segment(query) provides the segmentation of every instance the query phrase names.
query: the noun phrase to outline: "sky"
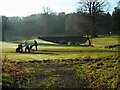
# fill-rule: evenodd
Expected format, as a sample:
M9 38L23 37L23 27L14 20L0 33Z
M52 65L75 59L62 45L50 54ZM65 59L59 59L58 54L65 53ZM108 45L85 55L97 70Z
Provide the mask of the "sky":
M4 15L7 16L27 16L33 14L43 13L43 7L49 7L52 11L57 13L61 12L65 12L66 14L69 13L76 12L77 7L78 9L79 4L77 2L81 1L79 0L0 0L0 16ZM117 0L108 0L110 3L110 9L108 10L113 11L114 7L115 7L117 2L119 1Z

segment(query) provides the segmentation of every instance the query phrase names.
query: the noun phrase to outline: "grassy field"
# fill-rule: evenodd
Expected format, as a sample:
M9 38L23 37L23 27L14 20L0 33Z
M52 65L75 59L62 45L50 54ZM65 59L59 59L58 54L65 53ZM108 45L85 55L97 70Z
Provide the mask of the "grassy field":
M2 76L3 80L3 87L7 87L26 88L45 88L43 89L50 88L97 88L101 89L110 88L120 88L120 82L119 78L120 74L119 68L120 64L119 59L120 58L119 53L120 52L119 47L115 48L107 49L109 48L104 48L105 46L119 44L118 41L118 36L110 36L108 37L95 38L91 41L93 46L89 46L82 44L77 46L69 45L61 45L54 43L36 39L38 42L38 51L32 50L31 53L17 53L16 54L15 49L20 42L24 43L24 40L22 41L6 42L2 42L2 49L3 71ZM28 40L29 43L32 44L34 40Z

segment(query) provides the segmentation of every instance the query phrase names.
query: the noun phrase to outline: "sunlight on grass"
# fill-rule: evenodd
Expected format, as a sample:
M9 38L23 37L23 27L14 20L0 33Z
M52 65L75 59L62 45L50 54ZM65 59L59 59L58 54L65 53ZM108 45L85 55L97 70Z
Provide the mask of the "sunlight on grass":
M118 40L120 37L118 36L108 36L108 37L94 38L92 41L93 45L98 46L103 46L112 45L119 44Z
M22 61L37 60L48 60L46 59L50 60L59 59L57 60L64 59L72 59L79 58L90 57L95 58L102 57L106 56L113 55L117 54L119 52L115 52L115 50L101 48L93 47L76 46L40 46L39 44L38 49L38 51L31 51L31 53L16 53L15 49L17 48L17 44L15 43L7 42L3 42L2 45L3 45L2 50L3 54L2 52L2 57L7 56L7 58L11 59L9 60L18 61ZM35 49L35 47L32 48ZM24 48L23 49L24 51Z
M97 38L93 39L93 43L95 47L89 46L81 45L77 46L67 45L57 45L53 43L44 41L38 40L38 51L35 51L35 47L33 47L33 50L29 53L16 53L15 49L17 48L17 44L18 44L25 41L7 42L0 42L1 45L2 43L2 56L4 64L3 67L3 75L2 73L3 81L5 86L12 87L16 84L16 87L20 87L28 85L27 87L29 87L31 83L35 81L39 82L40 83L34 83L38 85L40 84L43 88L47 89L48 88L53 88L57 86L60 81L61 79L62 81L61 74L64 77L65 72L69 71L68 75L71 71L72 73L75 77L81 78L82 77L88 80L90 87L95 88L103 89L106 88L117 88L120 82L118 75L119 76L120 75L119 70L120 63L119 60L119 50L114 49L110 49L102 48L104 47L103 46L110 45L118 44L117 39L116 37L107 37L105 38ZM35 76L33 75L37 75L39 76L38 81L35 79L34 81ZM33 43L33 39L31 40L27 40L31 43ZM98 45L102 46L103 47L97 47L96 46ZM13 83L17 80L19 80L15 84ZM40 78L41 74L42 75L44 76ZM23 50L25 49L24 47Z

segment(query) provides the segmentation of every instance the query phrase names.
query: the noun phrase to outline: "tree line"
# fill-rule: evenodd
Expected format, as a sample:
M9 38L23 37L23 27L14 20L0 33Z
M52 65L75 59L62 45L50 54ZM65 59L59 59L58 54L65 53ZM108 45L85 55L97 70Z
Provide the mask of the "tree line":
M65 12L60 12L62 13L57 14L53 12L48 8L46 8L44 9L44 13L29 15L31 16L21 17L11 17L1 16L2 30L2 39L5 40L17 40L29 38L40 37L50 37L55 36L53 37L64 36L86 36L84 35L95 37L102 34L108 34L111 32L114 34L118 34L120 29L120 9L118 4L118 6L114 8L114 10L111 15L109 12L103 12L100 5L101 5L101 3L95 2L87 2L87 5L89 6L85 6L85 3L84 4L85 7L88 7L88 12L84 7L85 10L82 8L78 10L74 13L65 14ZM85 0L88 1L90 0ZM97 6L98 4L98 8Z

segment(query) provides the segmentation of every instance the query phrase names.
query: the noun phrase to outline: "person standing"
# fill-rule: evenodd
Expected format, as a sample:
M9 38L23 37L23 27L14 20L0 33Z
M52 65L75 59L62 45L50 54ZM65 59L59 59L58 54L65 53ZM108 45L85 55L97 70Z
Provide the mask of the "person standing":
M35 40L34 39L34 44L37 52L37 41Z
M89 46L91 46L91 40L89 39L88 38Z
M25 44L25 54L27 51L27 49L30 54L30 50L29 45L26 39Z

